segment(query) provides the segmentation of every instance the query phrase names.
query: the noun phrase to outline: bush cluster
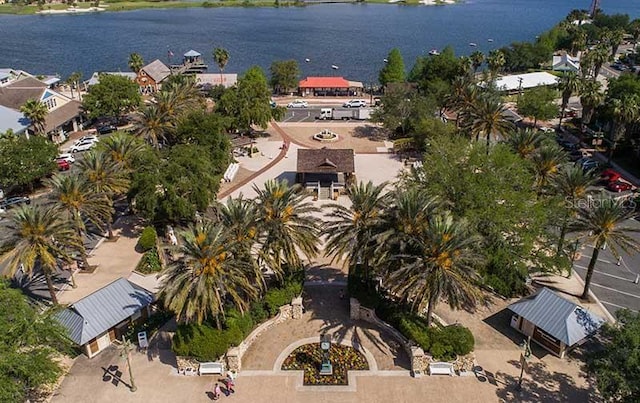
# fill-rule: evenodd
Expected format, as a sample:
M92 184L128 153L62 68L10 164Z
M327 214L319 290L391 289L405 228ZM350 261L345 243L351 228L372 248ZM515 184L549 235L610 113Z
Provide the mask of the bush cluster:
M222 324L222 329L215 328L213 324L205 323L201 325L189 324L179 325L173 339L173 350L176 355L183 356L189 356L201 361L214 361L224 355L230 347L239 345L250 332L259 324L278 313L280 307L289 303L295 297L301 294L303 285L301 279L297 276L285 279L282 286L270 289L262 300L254 301L246 313L242 314L235 309L229 309Z
M137 244L138 248L142 251L145 252L150 250L156 246L157 238L157 233L154 227L146 227L142 232Z
M399 329L403 335L417 343L423 350L429 353L437 360L451 361L460 355L465 355L471 352L474 346L474 338L469 329L460 325L452 325L444 327L427 327L425 322L421 318L410 315L404 315L400 320Z
M150 339L153 333L157 330L168 321L172 318L173 314L169 311L161 309L156 312L152 314L143 322L138 325L134 326L130 326L125 335L125 337L129 340L136 342L138 333L145 331L147 332L147 338Z
M162 270L162 266L158 252L157 248L154 247L149 250L145 252L141 259L136 267L136 271L145 274L155 273Z

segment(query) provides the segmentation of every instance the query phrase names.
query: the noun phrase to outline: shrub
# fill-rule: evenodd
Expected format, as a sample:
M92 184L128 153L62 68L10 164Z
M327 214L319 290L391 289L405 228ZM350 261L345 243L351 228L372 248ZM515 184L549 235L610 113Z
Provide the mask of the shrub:
M153 248L145 252L141 259L136 267L136 271L145 274L155 273L162 270L162 265L159 257L157 248L153 247Z
M265 295L264 300L265 308L271 317L278 313L280 307L290 303L292 299L298 296L302 293L303 283L299 279L297 274L293 274L292 276L284 280L284 284L282 287L270 289Z
M154 227L146 227L142 232L137 244L138 247L144 252L148 251L156 246L157 238L157 233Z
M446 340L448 344L452 347L452 352L458 355L465 355L469 353L473 350L475 342L473 335L469 329L460 325L451 325L440 329L440 340Z
M266 320L269 316L264 306L265 305L263 301L254 301L251 305L249 312L255 324L261 323Z
M398 328L403 335L418 344L424 351L429 353L437 360L443 360L447 361L452 360L458 355L465 355L471 352L474 346L474 338L469 329L459 325L453 325L441 328L437 327L427 327L424 319L415 315L404 313L400 319Z
M177 356L190 356L202 361L214 361L225 354L230 345L227 332L223 330L216 329L205 324L201 325L187 324L189 325L179 325L173 339L173 350Z

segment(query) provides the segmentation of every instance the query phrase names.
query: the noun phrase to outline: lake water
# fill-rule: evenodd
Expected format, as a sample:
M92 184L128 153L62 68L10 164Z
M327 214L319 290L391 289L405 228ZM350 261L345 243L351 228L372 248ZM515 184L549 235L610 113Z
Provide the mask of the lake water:
M298 59L303 75L342 75L349 79L368 82L375 79L389 50L394 47L401 49L408 69L418 56L426 54L430 49L452 45L458 54L468 54L476 49L487 52L515 41L530 40L559 21L572 9L590 7L590 0L471 0L464 3L445 6L413 6L362 4L330 4L285 8L242 8L142 10L126 12L43 16L0 16L0 67L20 68L38 74L60 74L63 78L73 71L82 71L86 79L93 71L127 71L127 60L130 53L139 52L147 62L157 58L167 62L168 49L175 54L173 61L178 61L183 53L191 49L201 52L211 65L211 49L220 46L228 49L231 55L226 72L241 72L253 65L261 65L266 71L273 60ZM627 13L633 18L640 17L640 0L602 0L602 7L606 13ZM469 42L477 43L477 48L470 48ZM331 65L338 65L340 70L332 70ZM211 66L209 71L216 72L218 67Z

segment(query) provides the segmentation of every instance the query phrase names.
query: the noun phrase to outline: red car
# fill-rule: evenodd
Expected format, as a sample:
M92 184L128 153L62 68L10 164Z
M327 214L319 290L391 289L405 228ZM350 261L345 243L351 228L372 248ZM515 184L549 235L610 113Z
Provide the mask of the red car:
M70 169L70 165L68 161L59 159L60 160L56 160L58 167L59 171L65 171Z
M620 192L624 191L631 190L633 186L630 183L619 181L608 182L607 188L609 191L616 192Z
M610 169L605 169L601 174L600 176L601 180L602 180L608 183L617 182L621 177L620 173L614 170L609 168Z

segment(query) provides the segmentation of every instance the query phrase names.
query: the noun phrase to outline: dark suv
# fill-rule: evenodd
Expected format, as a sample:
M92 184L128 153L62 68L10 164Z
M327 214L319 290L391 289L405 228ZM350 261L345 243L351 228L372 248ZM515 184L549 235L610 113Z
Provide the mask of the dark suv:
M118 129L115 125L109 124L105 124L107 125L104 125L97 127L97 132L101 135L103 135L111 133L117 131Z
M30 204L31 202L30 198L27 196L19 196L17 197L11 197L0 201L0 208L5 209L6 209L23 204Z

